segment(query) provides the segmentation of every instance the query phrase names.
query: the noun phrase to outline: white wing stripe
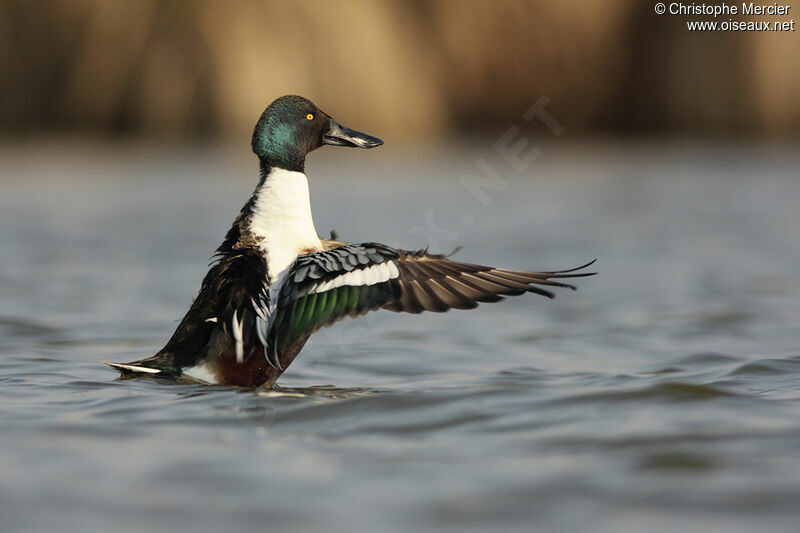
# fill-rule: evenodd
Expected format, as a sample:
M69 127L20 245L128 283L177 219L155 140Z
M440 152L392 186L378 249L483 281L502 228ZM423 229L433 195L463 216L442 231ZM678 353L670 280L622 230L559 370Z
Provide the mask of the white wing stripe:
M374 284L378 282L379 276L376 266L368 268L363 271L364 279L364 285L370 285Z
M309 293L319 293L327 291L343 286L353 286L372 285L385 282L389 280L399 277L399 271L396 265L393 261L388 261L384 263L373 265L365 269L355 270L326 281L316 284L310 288Z
M337 286L348 285L355 286L365 285L365 272L362 270L358 270L347 274L340 279L334 281Z
M335 288L334 286L334 282L332 281L327 281L317 285L314 289L313 292L322 292Z

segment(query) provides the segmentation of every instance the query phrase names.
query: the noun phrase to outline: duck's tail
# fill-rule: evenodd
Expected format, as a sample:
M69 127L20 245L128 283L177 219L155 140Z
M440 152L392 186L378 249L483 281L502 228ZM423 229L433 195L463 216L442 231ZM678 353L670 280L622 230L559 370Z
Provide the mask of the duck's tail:
M132 377L136 375L142 376L158 374L162 373L162 370L145 366L143 366L133 363L128 363L126 364L103 361L103 363L120 372L124 376L128 376Z
M174 354L167 352L163 352L141 360L124 363L119 363L105 362L103 363L120 372L123 378L130 377L158 377L173 378L180 375L180 369L175 365Z

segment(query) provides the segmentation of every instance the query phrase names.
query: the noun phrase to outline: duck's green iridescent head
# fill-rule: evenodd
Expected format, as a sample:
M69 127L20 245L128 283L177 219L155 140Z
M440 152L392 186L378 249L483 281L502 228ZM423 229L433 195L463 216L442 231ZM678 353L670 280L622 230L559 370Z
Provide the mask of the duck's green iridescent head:
M264 165L274 166L291 170L303 171L305 157L308 153L325 144L365 148L370 148L382 145L382 139L341 126L309 100L299 96L288 95L278 98L267 107L255 127L252 139L252 149Z

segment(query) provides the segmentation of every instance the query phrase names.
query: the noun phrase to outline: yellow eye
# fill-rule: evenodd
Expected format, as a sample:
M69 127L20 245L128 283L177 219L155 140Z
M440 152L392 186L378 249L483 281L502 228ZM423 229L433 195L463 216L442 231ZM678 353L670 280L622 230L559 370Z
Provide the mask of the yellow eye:
M314 116L314 115L310 113L306 115L307 120L313 120Z

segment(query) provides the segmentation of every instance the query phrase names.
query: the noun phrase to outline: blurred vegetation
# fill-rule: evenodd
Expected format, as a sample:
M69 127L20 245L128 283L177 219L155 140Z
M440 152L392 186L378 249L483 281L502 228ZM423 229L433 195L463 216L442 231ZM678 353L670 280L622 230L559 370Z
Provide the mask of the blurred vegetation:
M769 136L797 135L800 131L800 70L798 33L687 32L684 17L656 16L651 2L636 0L444 0L230 1L194 0L0 0L0 130L4 135L82 133L105 135L132 134L161 137L246 136L261 111L274 97L288 93L304 94L347 124L400 138L472 131L489 123L510 124L543 93L551 98L550 110L572 134L667 134Z

